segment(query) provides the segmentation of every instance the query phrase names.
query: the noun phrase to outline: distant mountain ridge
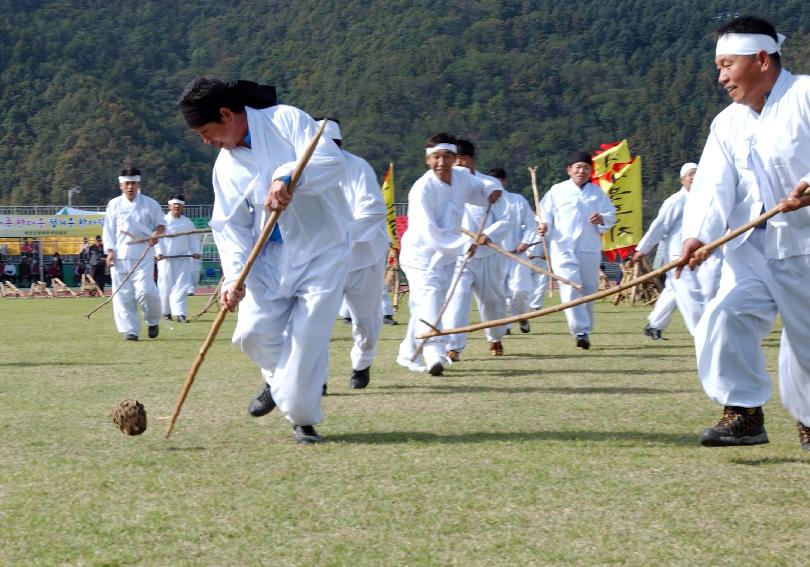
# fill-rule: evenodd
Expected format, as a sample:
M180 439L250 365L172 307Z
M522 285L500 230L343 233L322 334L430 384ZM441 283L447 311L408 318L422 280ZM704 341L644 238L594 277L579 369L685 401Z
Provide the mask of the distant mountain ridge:
M152 1L95 3L89 2L0 0L0 204L64 204L68 188L81 186L73 205L102 203L117 193L116 178L121 162L130 161L143 169L144 191L160 200L183 191L192 203L211 203L210 173L215 154L186 129L175 105L184 85L197 74L227 79L246 78L277 85L280 100L316 114L340 117L346 148L368 160L381 178L389 160L394 162L398 201L404 200L411 183L425 170L422 145L429 134L448 130L477 143L479 168L504 167L511 174L511 188L529 194L528 165L537 165L542 191L561 178L563 159L573 149L594 149L601 143L627 138L634 154L642 154L646 220L676 187L679 164L698 159L711 119L728 101L716 84L711 33L732 11L754 14L762 2L621 1L452 1L444 3L387 1L299 2ZM785 0L763 14L788 36L782 58L792 72L810 72L810 12L802 1Z

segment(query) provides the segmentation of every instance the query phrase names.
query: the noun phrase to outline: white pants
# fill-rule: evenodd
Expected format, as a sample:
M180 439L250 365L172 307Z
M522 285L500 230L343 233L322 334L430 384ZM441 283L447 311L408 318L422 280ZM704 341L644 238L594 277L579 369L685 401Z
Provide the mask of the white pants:
M143 313L143 318L148 326L158 325L160 318L160 300L157 286L154 281L154 257L148 254L120 289L117 288L136 263L136 260L116 259L111 269L112 286L113 290L119 289L113 299L114 318L118 332L129 334L139 335L141 327L138 312L139 304Z
M650 327L660 330L666 329L670 323L672 315L678 306L676 298L676 292L673 284L674 276L670 271L667 275L664 288L661 292L655 303L652 311L648 317L648 323ZM686 274L684 270L682 277Z
M530 299L535 288L532 275L534 273L529 268L514 261L508 258L502 258L505 268L505 289L506 295L512 315L517 315L529 311ZM523 259L527 259L527 255L524 253L518 255Z
M534 271L530 271L532 284L532 290L529 297L529 308L532 310L538 310L543 308L545 300L548 283L548 276ZM541 258L532 258L531 261L537 266L547 271L547 263L545 259Z
M192 284L192 277L195 263L193 258L167 258L158 262L158 287L160 294L162 313L166 315L171 314L176 316L180 315L187 316L187 298L189 289Z
M560 285L560 298L563 303L594 293L598 290L599 278L599 268L602 252L564 251L555 250L550 254L554 273L581 285L581 291L562 283ZM570 333L574 335L583 333L590 334L594 327L594 302L589 302L564 310Z
M354 343L350 353L351 362L353 370L363 370L372 365L376 352L376 346L382 326L382 310L383 280L387 255L387 250L374 265L349 272L346 280L343 303L347 306L352 322L352 335Z
M387 286L383 284L381 295L381 304L382 314L385 318L389 316L393 317L394 313L393 302L387 290ZM345 296L340 307L338 317L343 319L347 318L351 318L351 315Z
M387 291L387 287L384 283L382 291L382 313L384 317L393 317L394 313L393 303L391 298Z
M491 254L480 258L472 257L467 264L460 276L457 275L464 262L463 256L457 261L453 277L460 278L455 291L442 318L441 327L445 329L466 326L469 322L472 296L474 295L477 303L481 322L504 318L506 309L506 300L503 287L505 266L500 255ZM447 349L461 351L466 345L467 333L458 333L447 336ZM487 328L484 333L489 342L499 342L506 332L506 326Z
M274 400L287 419L296 425L311 425L320 422L322 389L328 378L329 341L340 304L346 276L349 256L349 242L340 243L330 247L304 265L291 268L282 258L284 243L269 241L252 267L246 282L246 295L239 307L237 324L233 337L233 343L239 346L262 370L262 374L269 385Z
M441 361L447 350L447 342L444 336L433 337L427 340L420 356L410 363L421 341L415 337L428 331L429 327L418 320L423 319L431 324L435 323L452 280L455 264L451 262L427 269L403 266L409 286L408 292L410 317L405 337L399 347L398 363L414 371L422 371Z
M695 329L703 313L708 302L715 296L719 279L719 269L721 262L716 258L712 257L694 271L687 268L682 271L680 278L675 279L675 270L668 272L664 288L648 318L649 326L663 331L669 324L672 314L676 308L680 311L689 332L694 335Z
M704 389L711 399L720 404L747 407L761 406L770 398L772 391L771 381L766 369L762 343L771 330L778 312L781 316L783 325L779 356L779 380L782 403L793 416L804 424L810 424L810 347L810 298L806 284L810 279L810 254L779 260L767 260L761 252L762 231L754 230L749 239L736 249L728 252L723 263L718 294L709 304L695 331L698 370Z

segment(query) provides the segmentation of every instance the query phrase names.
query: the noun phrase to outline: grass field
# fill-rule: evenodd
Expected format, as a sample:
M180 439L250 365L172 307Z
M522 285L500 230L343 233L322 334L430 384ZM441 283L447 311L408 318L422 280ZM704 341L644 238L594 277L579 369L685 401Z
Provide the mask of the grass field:
M405 326L385 327L367 391L348 389L350 330L338 322L332 341L330 394L324 399L325 419L318 429L328 441L318 446L297 446L279 412L257 419L246 414L246 404L261 384L257 370L229 341L236 317L229 317L199 374L170 440L164 439L165 422L213 317L185 325L162 325L159 339L126 344L116 333L108 307L88 322L81 316L98 303L98 299L0 300L0 440L0 565L806 565L810 561L809 454L801 452L793 422L776 398L764 408L771 444L746 448L701 448L696 441L699 430L716 422L722 412L705 397L696 378L693 345L679 318L657 343L640 335L648 309L597 305L597 329L590 352L575 349L561 313L533 321L531 334L507 336L503 359L490 358L482 334L474 334L462 360L439 378L410 373L393 362ZM144 402L150 419L148 431L137 438L117 432L108 416L117 402L130 396ZM765 340L769 369L775 370L778 334ZM196 314L205 298L194 297L189 310Z

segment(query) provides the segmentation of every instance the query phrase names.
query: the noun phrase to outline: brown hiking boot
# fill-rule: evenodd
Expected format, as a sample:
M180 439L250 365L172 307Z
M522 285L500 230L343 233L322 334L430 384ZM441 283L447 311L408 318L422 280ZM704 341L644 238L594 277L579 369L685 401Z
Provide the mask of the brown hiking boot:
M446 354L447 358L452 362L459 362L460 360L460 352L456 350L448 350Z
M705 429L700 436L700 443L704 446L730 446L764 444L769 442L764 425L764 414L761 407L747 408L732 406L725 406L723 415L719 422L714 427Z
M492 356L503 356L503 347L501 341L491 342L490 344L489 351Z
M797 420L797 427L800 441L802 449L806 451L810 451L810 427L806 426L801 422Z

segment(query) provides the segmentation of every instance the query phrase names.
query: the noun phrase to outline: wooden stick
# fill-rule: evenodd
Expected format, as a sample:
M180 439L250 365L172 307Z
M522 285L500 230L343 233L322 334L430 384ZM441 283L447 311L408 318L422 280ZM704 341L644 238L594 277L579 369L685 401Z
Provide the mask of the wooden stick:
M394 274L394 283L393 290L392 307L396 313L399 308L400 294L401 280L399 258L398 249L394 248L394 260L393 264Z
M535 213L539 222L542 222L539 193L536 180L536 173L537 167L528 167L530 173L535 206ZM549 276L553 277L551 267L549 252L545 235L541 235L541 241L543 245L546 264L549 269ZM553 297L553 285L550 285L548 289L548 296Z
M136 270L151 248L151 246L147 246L141 256L110 296L106 301L89 312L85 316L88 320L94 313L112 301L114 297Z
M220 278L220 279L213 293L209 298L206 304L201 312L194 316L191 320L196 320L200 318L203 314L207 313L210 308L216 303L219 309L219 297L221 290L222 284L224 280L224 276Z
M486 211L482 217L480 225L476 234L472 235L472 244L465 255L464 261L456 274L451 286L440 309L435 322L433 325L428 324L428 326L434 329L440 325L442 317L453 295L461 276L469 261L472 257L475 249L474 246L486 226L486 222L493 203L489 202ZM426 342L425 338L417 347L410 361L414 362L422 350Z
M159 261L167 259L180 258L191 258L195 256L192 254L180 254L178 255L171 255L161 256L161 258L157 259Z
M223 305L220 309L183 385L179 396L167 426L165 437L169 437L180 412L189 390L204 359L228 313L228 309ZM273 210L260 235L253 247L234 285L235 289L242 289L247 276L270 236L282 211ZM288 185L288 190L292 193L313 153L327 123L328 119L324 118L319 128L297 163Z
M638 294L639 288L635 285L630 292L630 302L631 306L635 304ZM640 276L640 267L641 269L640 263L636 263L633 267L633 273L631 281L637 280Z
M577 283L557 275L541 268L515 254L512 253L491 241L484 245L507 257L525 266L534 271L548 276L549 277L571 286L578 290L581 290L581 285ZM476 236L468 230L462 228L461 232L468 236L472 237Z
M136 238L128 242L132 244L147 242L150 238L160 239L165 238L170 238L190 235L199 234L211 233L213 231L210 229L196 229L191 231L187 231L169 234L163 234L159 236L153 237L140 238Z
M433 331L420 335L416 338L426 340L435 336L474 332L480 330L543 316L606 297L633 287L657 277L682 264L680 259L676 259L630 282L558 305L505 318L453 329L447 329L438 333ZM780 204L738 228L728 232L722 237L696 250L690 257L699 257L709 255L713 250L780 213ZM805 191L805 195L810 194L810 188Z

